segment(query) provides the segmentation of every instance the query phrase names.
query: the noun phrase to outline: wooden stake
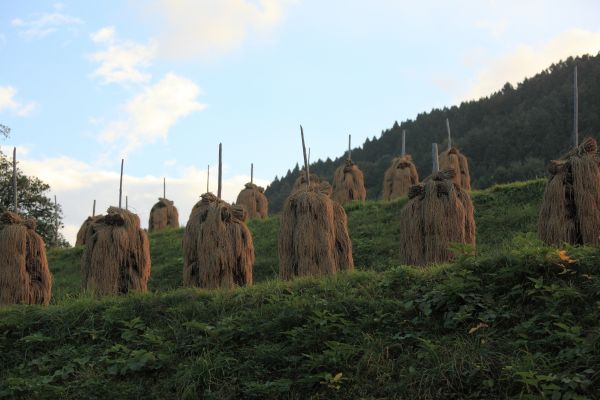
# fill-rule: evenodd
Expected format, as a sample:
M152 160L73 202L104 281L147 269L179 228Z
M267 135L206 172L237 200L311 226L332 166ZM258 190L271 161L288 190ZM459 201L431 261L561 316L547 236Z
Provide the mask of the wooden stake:
M432 174L438 173L439 169L438 147L437 143L433 143L432 146L432 160L433 164L432 169Z
M308 187L310 186L310 182L309 165L306 149L304 135L302 125L300 125L301 133L302 145L304 161L305 166L305 170L307 186Z
M251 163L251 182L253 185L253 163Z
M123 208L122 207L122 187L123 175L123 171L124 159L122 159L121 166L120 178L119 195L119 209Z
M405 143L406 135L406 131L404 130L402 130L402 150L401 155L404 156L405 154L405 147L406 141Z
M17 190L17 178L16 157L16 147L14 147L13 152L13 200L14 212L18 214L18 209Z
M348 145L348 160L351 160L351 134L349 134Z
M166 199L166 177L164 177L163 180L163 198Z
M92 217L95 217L96 201L94 198L93 204L93 208Z
M575 65L574 70L574 124L572 136L572 141L573 147L578 147L578 76L577 65Z
M218 175L218 193L217 197L221 200L222 188L222 145L220 142L219 147L219 156Z
M125 206L126 204L126 210L128 210L128 197L126 194L125 198L126 200L125 204L126 202Z
M449 121L447 117L446 119L446 123L448 138L448 150L450 150L452 146L451 132L450 127Z
M208 194L209 190L209 186L210 170L210 165L208 165L207 170L207 186L206 191Z
M59 228L58 223L58 213L57 200L56 195L54 195L55 215L55 225L54 244L56 248L58 245L58 232Z

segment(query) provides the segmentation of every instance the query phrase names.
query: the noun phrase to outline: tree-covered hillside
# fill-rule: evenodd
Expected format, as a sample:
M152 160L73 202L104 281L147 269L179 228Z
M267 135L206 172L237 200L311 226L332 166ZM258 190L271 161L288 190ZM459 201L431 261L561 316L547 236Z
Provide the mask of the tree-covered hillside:
M443 149L447 144L446 138L445 117L450 119L454 143L469 157L473 185L477 188L484 188L496 183L502 183L544 176L544 167L549 160L557 157L569 147L569 136L572 130L573 112L573 92L572 81L573 65L578 64L579 94L579 122L580 136L598 136L600 129L600 54L562 61L513 87L508 83L499 91L485 98L475 101L464 102L457 106L421 113L413 120L394 123L393 127L382 132L379 138L367 139L361 147L353 150L352 156L365 174L368 198L380 198L383 176L392 158L401 153L401 133L404 128L407 132L407 151L413 155L421 177L427 176L431 169L431 143L438 142ZM270 203L270 212L279 212L299 172L297 166L280 179L276 178L266 190ZM333 160L320 160L311 165L311 171L331 182L335 169L342 161L342 156Z

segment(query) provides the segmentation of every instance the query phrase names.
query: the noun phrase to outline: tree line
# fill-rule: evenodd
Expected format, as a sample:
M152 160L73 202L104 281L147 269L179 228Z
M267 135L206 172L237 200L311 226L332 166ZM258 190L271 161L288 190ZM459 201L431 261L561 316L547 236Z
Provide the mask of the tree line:
M484 188L496 184L546 176L545 167L549 160L556 158L570 148L570 134L573 128L573 67L578 65L579 101L579 126L580 138L588 136L599 138L600 124L600 54L593 56L584 56L560 61L514 87L508 82L498 91L482 99L463 102L459 105L420 113L416 118L394 123L392 127L381 132L379 137L368 138L361 147L352 150L352 157L364 173L368 199L381 199L383 176L392 159L401 153L402 130L406 130L406 149L412 156L418 168L421 180L431 173L431 143L437 142L443 150L447 145L445 118L450 119L453 145L457 146L469 159L473 188ZM265 191L270 203L270 211L279 212L299 173L298 164L280 178L276 177ZM342 162L345 154L335 159L319 160L311 164L311 171L331 182L335 170Z

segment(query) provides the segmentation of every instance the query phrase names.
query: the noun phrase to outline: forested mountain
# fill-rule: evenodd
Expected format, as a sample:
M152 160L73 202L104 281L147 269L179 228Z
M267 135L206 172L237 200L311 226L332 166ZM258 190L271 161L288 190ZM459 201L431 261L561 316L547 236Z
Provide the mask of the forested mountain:
M418 168L420 177L424 179L431 171L431 144L436 141L443 150L448 145L444 118L450 118L453 142L469 158L473 188L483 188L494 184L545 176L545 164L569 148L573 122L573 67L577 63L579 86L579 126L580 138L587 136L599 137L600 127L600 54L595 56L585 56L558 62L535 76L518 84L516 88L507 83L499 91L479 100L464 102L459 105L418 114L415 119L393 124L392 128L382 131L380 138L367 139L362 146L352 150L352 158L364 172L368 199L381 198L383 176L392 159L401 153L401 133L404 128L407 132L407 152L411 154ZM279 212L299 172L298 165L281 178L276 178L266 190L271 212ZM334 159L320 160L311 164L311 171L331 182L335 170L342 162L344 155Z

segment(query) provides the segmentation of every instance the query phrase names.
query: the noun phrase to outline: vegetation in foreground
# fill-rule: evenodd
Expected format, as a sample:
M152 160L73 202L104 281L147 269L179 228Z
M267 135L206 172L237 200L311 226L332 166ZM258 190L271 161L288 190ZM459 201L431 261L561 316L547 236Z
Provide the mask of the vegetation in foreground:
M396 217L403 202L352 204L348 209L358 271L320 279L299 279L289 282L276 281L278 217L251 223L257 250L256 278L262 282L253 287L228 290L175 289L181 285L181 229L151 235L153 270L150 293L98 299L79 294L79 260L82 248L51 252L57 303L48 307L14 305L0 310L0 398L70 399L257 398L498 398L513 397L569 399L598 398L596 388L600 382L600 248L571 246L562 251L541 245L534 233L543 181L535 181L498 187L474 193L477 213L479 255L470 257L468 249L456 247L457 260L453 263L424 268L401 267L397 261Z
M513 241L514 249L504 255L462 258L452 264L423 269L396 267L384 272L362 271L320 279L300 279L290 282L271 282L231 291L181 290L98 300L84 297L47 308L31 306L9 307L0 311L0 351L3 367L0 373L0 398L150 398L492 398L518 396L571 399L597 396L595 389L600 382L600 272L600 250L596 248L570 248L563 252L543 246L530 237L522 236Z

